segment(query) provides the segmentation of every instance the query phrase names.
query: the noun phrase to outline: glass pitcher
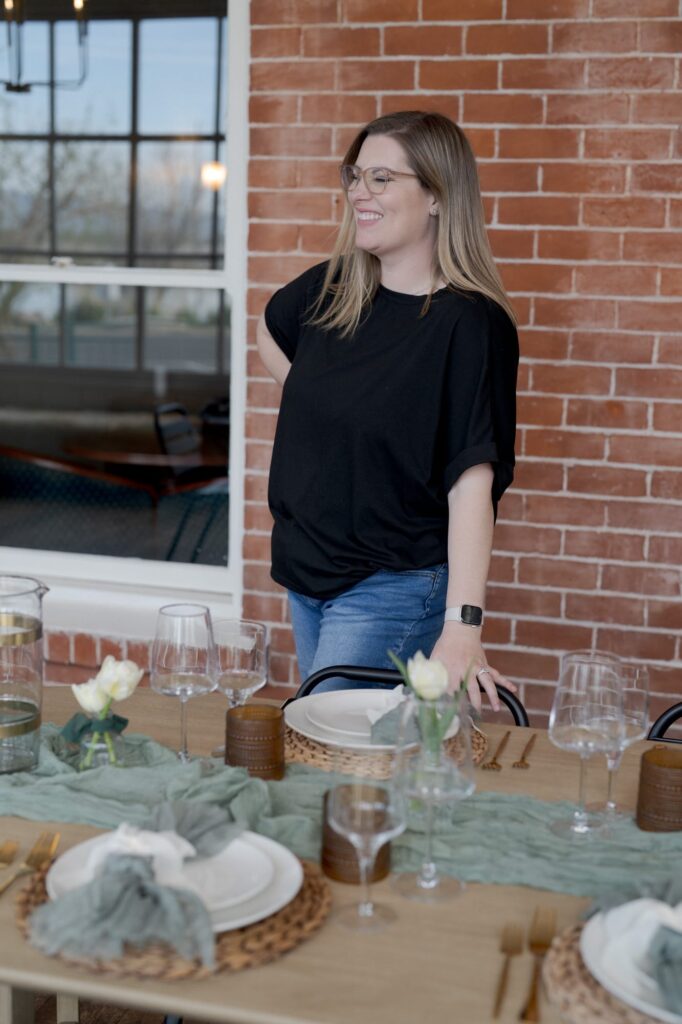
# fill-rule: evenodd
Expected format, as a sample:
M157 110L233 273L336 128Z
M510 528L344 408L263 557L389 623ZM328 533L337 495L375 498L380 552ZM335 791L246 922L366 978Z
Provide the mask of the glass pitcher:
M42 599L49 589L37 579L8 575L0 575L0 773L32 769L38 764L43 678L43 644Z

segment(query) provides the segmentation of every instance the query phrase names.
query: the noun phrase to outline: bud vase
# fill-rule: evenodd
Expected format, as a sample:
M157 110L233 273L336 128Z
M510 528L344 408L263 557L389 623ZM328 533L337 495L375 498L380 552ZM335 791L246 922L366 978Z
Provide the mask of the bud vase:
M80 753L78 765L80 771L107 766L120 767L124 765L125 753L125 741L122 735L111 731L97 732L97 718L92 718L92 731L86 732L80 742Z

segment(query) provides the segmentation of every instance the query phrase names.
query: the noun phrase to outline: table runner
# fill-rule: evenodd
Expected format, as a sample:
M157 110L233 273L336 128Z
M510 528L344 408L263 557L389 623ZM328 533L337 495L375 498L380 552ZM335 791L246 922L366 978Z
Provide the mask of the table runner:
M300 765L289 765L284 781L269 782L249 777L244 769L228 767L216 760L202 759L183 766L172 751L139 734L126 737L133 766L124 768L107 767L80 773L56 755L64 748L55 726L43 725L40 766L34 772L0 776L0 813L36 820L54 820L112 828L124 821L145 826L151 807L163 800L199 800L229 809L236 821L287 846L300 857L319 860L322 796L332 780L330 773ZM547 802L526 796L479 792L456 807L440 813L433 853L442 869L467 881L524 885L572 894L604 897L627 889L638 890L642 881L655 885L669 878L682 852L682 833L655 834L639 831L631 821L615 826L613 840L594 839L584 844L561 839L548 831L549 822L573 812L573 803ZM391 844L393 870L413 870L418 866L425 847L423 834L409 830Z

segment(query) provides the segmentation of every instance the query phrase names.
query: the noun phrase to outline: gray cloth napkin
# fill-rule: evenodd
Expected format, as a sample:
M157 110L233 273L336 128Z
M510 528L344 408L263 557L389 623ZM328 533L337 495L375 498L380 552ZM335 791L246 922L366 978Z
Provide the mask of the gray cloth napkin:
M50 956L62 952L73 956L103 959L121 957L126 945L140 948L157 941L168 943L182 956L191 959L198 957L206 967L213 967L215 963L213 932L208 911L200 899L192 892L159 885L154 879L151 863L148 858L112 855L102 865L96 877L89 883L65 894L57 900L43 905L32 914L29 924L30 942Z
M371 744L392 745L397 744L400 735L401 721L404 710L404 704L400 704L389 711L371 725ZM408 723L403 743L413 744L419 742L419 734L416 721L413 717Z
M217 854L244 831L243 826L235 823L229 810L213 805L201 802L177 801L166 801L152 808L146 827L151 831L173 831L193 845L199 857L207 857Z
M666 1007L674 1013L682 1014L682 934L663 925L655 934L648 951L648 956L651 963L652 972L657 982Z
M182 956L189 958L199 957L206 967L214 964L213 932L208 911L199 897L191 891L162 885L155 881L151 858L112 854L103 863L93 880L36 910L30 920L30 941L51 956L59 952L102 959L121 956L125 946L142 947L151 942L162 941L170 945ZM234 823L229 810L201 802L165 801L151 809L147 827L151 831L174 831L193 845L199 857L213 856L243 832L243 826Z

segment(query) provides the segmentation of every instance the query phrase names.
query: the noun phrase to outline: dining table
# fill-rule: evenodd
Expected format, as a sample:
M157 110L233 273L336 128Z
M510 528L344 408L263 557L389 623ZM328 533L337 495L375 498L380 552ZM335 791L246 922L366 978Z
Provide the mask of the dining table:
M584 897L513 885L469 884L456 900L434 905L405 899L393 890L389 878L375 885L375 897L395 910L398 919L385 929L364 933L351 932L333 920L333 912L320 929L301 945L265 966L179 981L114 977L48 957L29 945L17 930L12 892L21 887L20 880L0 901L0 1024L32 1024L35 993L55 993L64 1000L79 998L104 1004L177 1015L191 1021L245 1024L414 1024L421 1020L459 1024L487 1024L491 1019L494 992L501 965L500 938L504 922L517 922L526 935L536 906L555 909L558 930L578 922L589 901ZM476 770L476 790L528 795L544 800L576 800L578 781L578 758L553 746L545 729L516 727L502 712L496 721L482 723L490 754L505 731L511 729L501 771ZM128 731L144 733L172 748L177 746L179 703L141 687L119 708L129 719ZM190 753L205 756L223 739L226 705L224 696L217 693L192 698L188 708ZM60 853L98 833L92 826L2 817L0 839L14 838L27 850L41 830L51 828L61 833ZM518 1020L532 973L533 959L527 948L512 963L507 994L499 1020L503 1024ZM640 758L648 743L641 740L626 751L615 785L616 799L635 808ZM43 721L63 724L76 710L71 688L63 685L45 685ZM605 758L596 756L589 764L588 798L603 799L606 785ZM358 901L358 887L330 881L334 907ZM527 770L513 770L512 765L533 732L538 733ZM542 1022L556 1024L562 1018L544 996L541 1001ZM571 856L571 841L566 841L566 858Z

